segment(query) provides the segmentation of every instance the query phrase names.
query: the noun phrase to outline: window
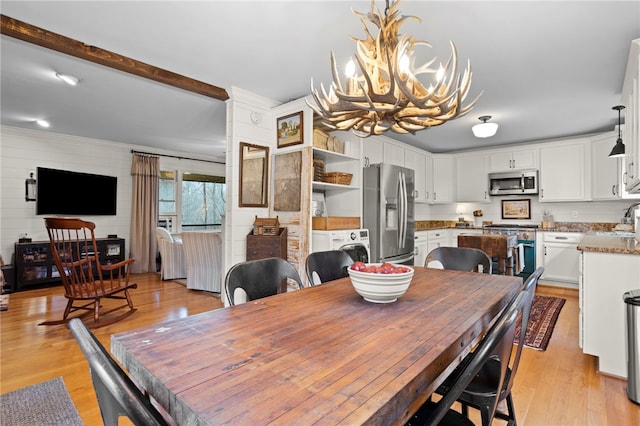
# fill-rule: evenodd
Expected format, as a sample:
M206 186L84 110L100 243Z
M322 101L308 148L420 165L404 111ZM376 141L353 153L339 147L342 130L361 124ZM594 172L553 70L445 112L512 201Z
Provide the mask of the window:
M182 230L217 230L221 229L222 219L225 211L226 193L225 177L223 177L185 172L182 176L182 199L181 224Z
M225 211L226 195L225 177L197 173L169 171L161 171L159 181L159 226L164 227L172 233L178 233L184 230L220 230L223 215Z
M164 227L172 233L179 232L177 231L176 186L177 188L176 175L177 175L175 171L160 171L159 188L159 226Z

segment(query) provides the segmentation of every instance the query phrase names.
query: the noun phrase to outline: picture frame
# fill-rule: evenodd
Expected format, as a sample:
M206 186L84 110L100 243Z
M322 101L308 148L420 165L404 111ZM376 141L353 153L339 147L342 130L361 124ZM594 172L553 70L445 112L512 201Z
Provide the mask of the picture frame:
M516 200L502 200L502 219L531 219L531 199L518 199Z
M245 142L240 142L239 192L239 207L268 207L268 202L269 152L269 147L250 144Z
M302 152L298 150L296 151L275 155L274 162L274 211L300 211L301 207L301 182L302 160Z
M304 140L303 123L303 111L298 112L277 118L276 128L277 132L277 147L281 148L299 144L302 144Z

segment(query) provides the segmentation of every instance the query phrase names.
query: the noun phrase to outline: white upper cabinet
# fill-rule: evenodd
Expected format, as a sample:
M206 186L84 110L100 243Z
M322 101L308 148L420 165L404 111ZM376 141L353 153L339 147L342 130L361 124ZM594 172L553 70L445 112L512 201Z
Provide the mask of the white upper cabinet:
M456 156L456 163L457 202L489 202L490 198L488 192L488 156L485 154L476 154L472 155Z
M623 180L627 191L631 193L640 193L640 39L637 39L632 42L623 86L621 103L627 108L623 111L625 124L623 136L626 154L624 160L625 168Z
M620 198L620 187L619 182L621 178L620 168L621 158L609 158L608 156L615 143L618 135L614 132L609 132L593 138L591 146L592 163L591 167L592 171L592 200L612 200Z
M404 167L414 170L415 176L415 180L414 201L417 203L426 203L428 194L427 189L426 160L426 154L417 150L405 149L404 154Z
M433 191L434 185L433 180L433 156L430 154L426 154L425 159L425 169L426 189L425 187L426 193L425 195L427 203L433 203Z
M590 160L589 139L577 139L573 141L562 141L546 143L540 150L540 191L539 198L540 202L569 201L590 201L590 175L586 170Z
M500 172L527 169L534 169L538 168L538 149L517 149L515 150L500 150L493 152L489 155L489 172Z
M364 166L366 167L372 164L385 163L392 164L404 167L405 149L405 144L392 140L385 136L371 136L362 139L363 147L363 154Z
M394 143L386 142L385 140L383 147L384 158L384 162L402 167L405 167L405 148L401 145Z
M454 157L446 155L433 155L432 182L432 196L429 202L436 204L449 203L454 202L454 192L455 166Z
M362 139L363 161L363 165L367 167L372 164L382 163L384 158L383 149L383 141L372 136L373 137L364 138Z

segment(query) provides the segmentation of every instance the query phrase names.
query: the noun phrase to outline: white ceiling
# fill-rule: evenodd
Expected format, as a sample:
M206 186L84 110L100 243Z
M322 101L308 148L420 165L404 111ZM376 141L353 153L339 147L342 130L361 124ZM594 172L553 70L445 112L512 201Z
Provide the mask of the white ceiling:
M404 15L420 16L422 23L408 21L401 29L431 43L434 48L420 51L422 62L436 55L443 62L449 57L449 39L457 45L460 64L470 58L473 76L469 100L483 92L475 108L466 116L412 136L388 135L394 138L436 153L572 136L612 130L617 122L617 113L610 108L621 103L621 91L631 39L640 38L640 1L404 1L398 6ZM350 8L366 13L371 5L369 0L279 1L40 1L1 1L0 13L53 32L229 90L234 86L282 103L310 94L310 82L330 84L330 51L334 51L340 68L356 48L349 36L361 38L365 36L359 19ZM2 35L0 42L1 66L1 124L35 129L34 119L43 118L52 122L49 131L203 155L225 156L225 103L77 59ZM470 131L481 115L491 115L500 126L496 136L486 139L475 139ZM81 80L77 87L68 87L52 76L54 72L74 74ZM376 6L384 9L384 2L377 0Z

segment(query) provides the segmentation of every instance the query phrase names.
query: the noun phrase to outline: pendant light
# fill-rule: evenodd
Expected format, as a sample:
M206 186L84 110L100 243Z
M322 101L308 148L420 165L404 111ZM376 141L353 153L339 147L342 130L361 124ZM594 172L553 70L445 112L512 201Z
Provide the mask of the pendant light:
M609 156L611 158L625 157L625 146L621 137L621 110L626 107L622 105L618 105L611 108L618 111L618 138Z

